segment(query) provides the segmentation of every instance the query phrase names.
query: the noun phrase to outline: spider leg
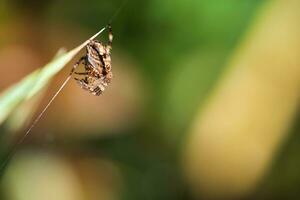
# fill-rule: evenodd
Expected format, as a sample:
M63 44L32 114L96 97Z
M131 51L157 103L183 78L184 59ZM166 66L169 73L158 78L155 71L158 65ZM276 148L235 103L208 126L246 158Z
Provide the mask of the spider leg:
M88 75L90 73L88 72L74 72L74 74L81 75Z
M97 96L101 95L103 93L104 89L105 89L103 85L98 85L97 87L93 89L92 94L96 95Z
M93 90L93 94L99 96L102 92L100 88L98 87L97 87Z
M112 28L110 24L109 23L107 27L108 27L109 34L108 32L108 42L106 46L104 47L106 51L107 55L108 53L109 55L112 48L113 37Z
M87 83L87 79L82 79L74 78L80 86L81 88L86 90L90 91L90 87L91 88Z
M95 68L90 62L86 62L88 63L84 65L86 66L84 66L86 71L89 72L93 71Z
M82 79L74 78L77 82L81 82L87 85L88 85L88 81L87 78L88 78L86 75L86 77Z
M111 50L112 47L112 45L113 37L112 28L110 24L108 24L109 33L108 37L109 39L108 44L108 48L109 46Z
M70 75L72 75L77 67L78 67L80 63L86 59L86 56L81 57L75 64L74 64L72 69L71 70Z
M100 96L103 92L104 91L100 90L94 94L97 96Z

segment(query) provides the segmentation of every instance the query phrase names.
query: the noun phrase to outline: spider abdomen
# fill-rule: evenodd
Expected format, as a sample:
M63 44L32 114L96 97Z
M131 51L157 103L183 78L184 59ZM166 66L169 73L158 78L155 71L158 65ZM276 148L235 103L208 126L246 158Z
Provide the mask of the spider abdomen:
M80 73L74 72L76 74L85 76L81 79L75 78L80 86L94 95L98 96L103 93L103 92L110 82L113 76L111 69L111 58L110 53L112 42L112 37L113 39L111 28L109 25L109 44L105 45L98 41L93 40L88 43L86 49L86 55L79 60L74 66L75 69L83 60L84 68L85 66L85 72Z

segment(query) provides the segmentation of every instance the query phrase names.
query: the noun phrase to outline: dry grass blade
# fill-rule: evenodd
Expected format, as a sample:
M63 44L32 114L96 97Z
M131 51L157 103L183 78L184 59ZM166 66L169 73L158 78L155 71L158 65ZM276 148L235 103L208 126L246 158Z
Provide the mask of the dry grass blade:
M28 75L19 82L10 87L0 94L0 124L2 124L13 111L23 103L27 101L41 91L58 72L83 48L88 44L90 40L92 40L102 33L106 28L104 27L98 32L90 38L80 45L72 50L59 56L57 56L50 62L40 69L35 70L35 71Z

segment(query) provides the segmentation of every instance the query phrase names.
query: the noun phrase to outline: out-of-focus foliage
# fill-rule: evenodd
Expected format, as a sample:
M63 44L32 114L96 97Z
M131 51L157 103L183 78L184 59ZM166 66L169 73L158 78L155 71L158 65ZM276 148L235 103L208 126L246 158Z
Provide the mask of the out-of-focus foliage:
M236 50L229 62L228 69L204 107L193 123L187 146L186 162L187 172L197 191L201 188L202 192L209 196L231 197L251 192L260 180L262 176L270 165L288 131L296 114L300 96L300 60L299 56L300 48L299 30L300 15L296 14L300 8L300 1L291 1L287 5L285 1L276 1L265 5L253 24L251 30ZM264 33L272 32L272 36ZM283 37L288 39L281 41Z

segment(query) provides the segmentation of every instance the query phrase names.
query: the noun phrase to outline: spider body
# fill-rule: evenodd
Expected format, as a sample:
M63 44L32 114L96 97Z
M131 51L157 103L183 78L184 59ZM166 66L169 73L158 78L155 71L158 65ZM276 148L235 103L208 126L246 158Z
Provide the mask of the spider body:
M111 26L108 26L109 30L109 40L107 45L105 45L100 42L95 40L91 40L87 45L86 50L86 55L80 58L78 62L73 66L71 73L84 76L81 78L74 78L80 86L94 95L98 96L103 93L105 89L111 81L112 77L111 64L111 59L110 52L112 48L112 42L113 38ZM81 62L84 66L85 72L73 72Z

